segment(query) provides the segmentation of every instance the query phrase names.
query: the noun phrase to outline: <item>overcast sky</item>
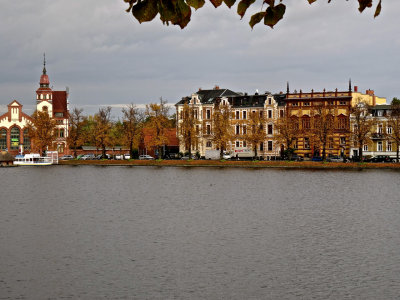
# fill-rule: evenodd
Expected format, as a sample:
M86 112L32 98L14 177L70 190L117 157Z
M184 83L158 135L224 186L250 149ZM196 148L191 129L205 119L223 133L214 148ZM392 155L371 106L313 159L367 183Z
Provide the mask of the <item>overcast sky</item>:
M29 114L35 102L35 94L42 70L43 52L46 52L47 68L51 86L56 90L70 89L70 106L83 107L86 113L93 113L102 105L112 105L119 111L118 105L130 103L143 104L157 101L161 97L173 104L200 88L209 89L216 85L239 92L255 93L255 90L277 92L286 90L286 82L289 81L291 90L321 90L348 89L348 78L363 91L369 88L375 90L376 95L390 99L400 96L400 45L399 22L400 1L384 0L381 15L374 20L372 8L360 14L356 0L338 0L328 4L326 0L319 0L311 6L307 0L283 0L287 7L285 18L272 29L260 23L252 31L248 23L251 15L262 7L258 0L241 21L236 12L236 4L231 10L223 5L216 9L208 1L203 8L192 12L192 20L184 30L176 26L164 26L158 18L149 23L140 24L126 11L127 6L123 0L40 0L30 1L0 0L0 110L4 111L6 105L13 99L20 101Z

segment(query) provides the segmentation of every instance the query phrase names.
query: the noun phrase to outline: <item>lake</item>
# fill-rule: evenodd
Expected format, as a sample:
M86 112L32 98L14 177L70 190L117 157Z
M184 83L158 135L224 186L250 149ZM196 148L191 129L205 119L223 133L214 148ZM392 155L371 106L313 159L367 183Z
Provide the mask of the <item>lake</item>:
M0 168L0 299L400 299L400 172L387 170L370 170L356 171L205 168L73 166Z

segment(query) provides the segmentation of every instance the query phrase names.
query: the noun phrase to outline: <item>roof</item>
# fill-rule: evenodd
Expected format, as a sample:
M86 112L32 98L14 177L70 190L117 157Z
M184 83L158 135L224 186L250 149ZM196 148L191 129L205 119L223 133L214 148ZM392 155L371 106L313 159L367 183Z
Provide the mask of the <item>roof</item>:
M193 94L197 94L199 99L200 100L202 104L213 103L217 98L224 97L234 96L238 96L241 95L228 89L212 89L210 90L200 90ZM187 100L191 98L189 97L185 97L176 104L183 104Z
M52 95L53 97L53 111L54 113L61 112L67 113L68 109L67 106L67 92L65 91L53 91ZM66 115L63 116L66 117Z
M378 109L387 110L392 108L391 105L388 105L387 104L383 105L376 105L371 107L370 109L375 110L380 110Z

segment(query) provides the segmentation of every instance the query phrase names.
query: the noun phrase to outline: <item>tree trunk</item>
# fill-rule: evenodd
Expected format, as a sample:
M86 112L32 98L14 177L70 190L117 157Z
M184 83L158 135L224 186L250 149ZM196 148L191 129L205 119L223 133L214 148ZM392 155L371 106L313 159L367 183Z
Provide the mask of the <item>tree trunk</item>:
M221 145L220 150L220 160L224 159L223 158L223 148Z
M326 146L324 142L322 152L322 160L325 161L326 161Z
M257 158L257 143L254 147L254 154L255 152L254 160L258 159Z
M361 162L363 162L363 154L362 150L363 152L362 145L360 142L361 147L360 145L359 150L360 163Z
M399 160L399 141L396 141L396 161L398 164Z
M130 158L133 159L133 143L134 142L130 141Z
M102 156L105 157L106 155L106 148L104 144L102 147Z

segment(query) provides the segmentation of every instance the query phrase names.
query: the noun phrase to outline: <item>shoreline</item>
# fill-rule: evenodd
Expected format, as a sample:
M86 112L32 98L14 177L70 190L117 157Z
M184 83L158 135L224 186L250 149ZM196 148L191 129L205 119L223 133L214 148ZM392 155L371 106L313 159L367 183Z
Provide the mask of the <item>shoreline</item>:
M226 161L194 160L190 161L174 160L122 160L70 160L68 161L59 161L59 165L64 165L79 166L83 165L104 166L134 166L169 167L206 167L229 168L253 168L257 169L262 168L302 169L316 169L339 170L385 169L400 170L400 163L347 163L325 162L314 162L308 161L304 162L286 161Z

